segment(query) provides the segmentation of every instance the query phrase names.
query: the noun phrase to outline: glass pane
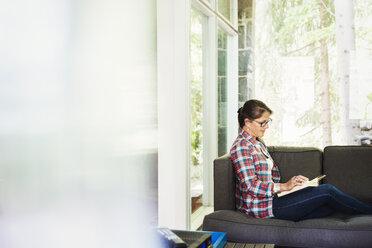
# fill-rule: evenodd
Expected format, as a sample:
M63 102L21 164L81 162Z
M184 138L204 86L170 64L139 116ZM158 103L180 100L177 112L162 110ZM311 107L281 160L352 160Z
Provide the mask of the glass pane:
M246 1L243 3L239 2L238 24L239 37L238 41L239 51L239 90L239 107L243 106L246 100L253 98L254 83L253 58L254 51L253 42L253 26L252 5L252 1Z
M218 29L218 156L226 154L228 150L227 141L227 81L227 34L220 29Z
M218 12L222 14L227 20L231 21L230 12L230 0L218 0Z
M328 145L369 145L372 141L372 77L370 71L372 67L372 29L371 4L370 0L351 1L351 8L337 5L342 1L256 1L255 18L256 32L254 36L255 52L255 97L263 101L274 110L273 122L265 137L265 141L270 145L311 146L322 148ZM355 32L348 35L337 35L348 27L355 27ZM345 18L347 23L340 24L337 18L340 14L354 18ZM346 44L342 49L338 49L338 45L342 46Z
M191 15L191 43L190 47L191 69L191 147L191 179L191 191L190 189L192 200L192 213L196 211L202 204L203 184L203 137L202 132L203 128L202 124L203 116L202 108L203 104L202 99L203 77L203 50L202 46L203 42L202 37L202 15L192 8Z

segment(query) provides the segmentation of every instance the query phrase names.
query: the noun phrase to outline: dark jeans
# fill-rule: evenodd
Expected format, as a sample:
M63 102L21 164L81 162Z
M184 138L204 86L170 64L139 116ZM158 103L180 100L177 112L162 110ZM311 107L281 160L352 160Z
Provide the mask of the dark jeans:
M275 218L296 221L307 219L325 217L336 211L352 214L372 214L372 205L360 201L344 193L332 185L328 184L324 184L317 187L309 187L287 195L280 197L275 196L273 200L273 211Z

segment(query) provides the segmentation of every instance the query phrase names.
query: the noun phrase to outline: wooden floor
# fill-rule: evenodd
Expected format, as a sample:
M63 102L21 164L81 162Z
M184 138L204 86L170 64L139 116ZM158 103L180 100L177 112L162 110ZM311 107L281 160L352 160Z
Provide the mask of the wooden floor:
M273 244L249 244L237 243L227 242L225 248L273 248L276 246Z

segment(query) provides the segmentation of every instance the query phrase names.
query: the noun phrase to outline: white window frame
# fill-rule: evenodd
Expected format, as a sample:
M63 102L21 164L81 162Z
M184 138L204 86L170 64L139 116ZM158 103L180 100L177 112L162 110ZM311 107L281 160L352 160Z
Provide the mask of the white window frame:
M202 21L207 23L208 31L203 33L203 52L206 57L203 61L203 117L203 181L204 185L203 200L203 205L209 206L213 205L213 161L217 156L217 116L217 26L228 34L228 66L227 70L228 86L228 118L229 122L228 142L232 141L236 134L237 127L236 112L238 105L238 51L237 18L237 0L231 0L236 11L232 11L233 23L231 23L220 14L216 12L212 6L216 6L215 0L210 3L202 0L157 0L158 48L158 130L159 134L158 153L158 191L159 225L177 229L195 229L191 224L190 166L191 162L191 127L190 122L191 118L190 97L190 61L189 57L190 27L190 13L192 5L207 17Z
M176 229L189 229L190 225L190 207L191 203L190 198L189 171L191 142L190 137L190 73L189 58L190 0L157 0L157 9L158 83L158 199L158 225Z

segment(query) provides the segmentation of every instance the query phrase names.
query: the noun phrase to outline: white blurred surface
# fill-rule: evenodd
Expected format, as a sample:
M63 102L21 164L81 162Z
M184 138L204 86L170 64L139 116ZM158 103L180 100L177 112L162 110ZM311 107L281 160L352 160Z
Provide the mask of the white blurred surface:
M134 1L103 0L86 1L58 0L14 1L2 1L0 11L0 248L45 247L149 247L149 238L144 238L145 232L157 210L151 198L157 183L156 173L152 173L157 166L156 52L156 1L144 0Z

